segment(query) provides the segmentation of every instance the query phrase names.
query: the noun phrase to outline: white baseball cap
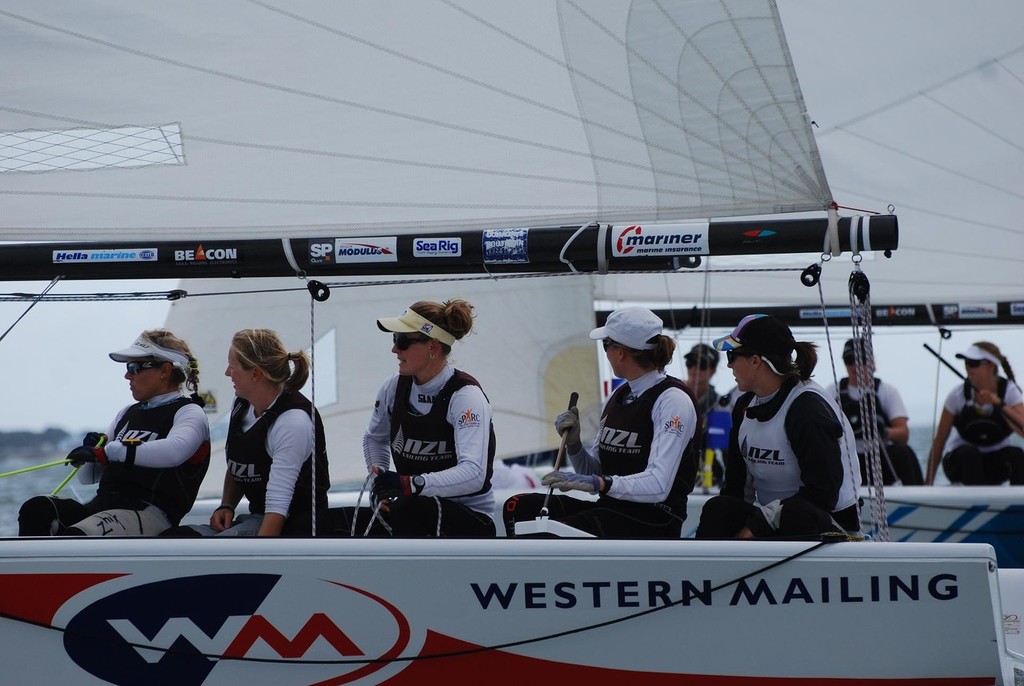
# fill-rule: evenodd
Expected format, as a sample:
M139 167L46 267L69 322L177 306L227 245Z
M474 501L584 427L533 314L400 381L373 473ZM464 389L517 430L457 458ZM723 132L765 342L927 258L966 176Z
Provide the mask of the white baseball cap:
M661 334L663 330L663 321L652 312L646 308L638 306L631 306L615 310L608 317L604 326L596 328L590 333L590 338L596 340L609 339L621 345L634 350L652 350L656 348L656 343L652 342L653 338Z
M963 353L957 353L954 357L961 359L976 361L983 360L994 363L998 369L1001 365L1000 360L994 355L988 351L976 345L972 345Z

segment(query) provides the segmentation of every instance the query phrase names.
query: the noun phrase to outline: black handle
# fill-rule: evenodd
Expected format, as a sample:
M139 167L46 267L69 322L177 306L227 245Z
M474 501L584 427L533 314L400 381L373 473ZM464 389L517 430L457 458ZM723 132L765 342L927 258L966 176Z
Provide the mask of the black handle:
M571 393L569 402L568 409L571 409L576 406L578 401L579 395L576 391Z

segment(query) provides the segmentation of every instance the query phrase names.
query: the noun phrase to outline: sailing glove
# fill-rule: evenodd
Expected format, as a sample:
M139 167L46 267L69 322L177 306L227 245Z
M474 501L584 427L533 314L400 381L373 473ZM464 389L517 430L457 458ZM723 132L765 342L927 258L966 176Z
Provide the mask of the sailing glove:
M555 421L555 427L560 435L566 435L566 445L577 445L581 443L580 432L580 425L579 412L577 407L573 406L569 410L565 411L558 415Z
M542 485L556 488L561 491L578 490L589 493L598 493L601 485L600 476L594 475L580 474L572 472L553 471L544 476L541 481Z
M383 471L378 473L375 477L371 491L372 495L377 502L388 501L392 501L412 495L411 488L408 477L401 476L395 472L389 471Z
M68 454L67 458L72 466L76 467L80 467L87 463L107 464L108 460L104 450L101 446L87 446L83 445L75 448Z
M94 447L106 445L108 438L106 434L98 432L88 432L85 436L81 445L88 447Z

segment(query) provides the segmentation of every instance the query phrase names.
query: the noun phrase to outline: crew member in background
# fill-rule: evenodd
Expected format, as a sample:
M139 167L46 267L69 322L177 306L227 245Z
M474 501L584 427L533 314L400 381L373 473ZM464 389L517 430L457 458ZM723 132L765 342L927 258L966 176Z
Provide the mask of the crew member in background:
M871 377L873 384L880 445L882 474L884 486L894 484L897 480L903 485L923 485L922 469L918 457L908 443L909 437L908 414L898 390L892 385L876 377ZM871 478L868 463L869 447L865 438L865 423L862 417L861 401L862 397L860 381L868 379L869 375L863 343L858 339L850 339L845 343L842 357L848 375L838 383L830 385L827 390L834 397L838 397L841 406L854 432L863 483L867 484ZM858 353L862 364L857 364Z
M1008 362L997 346L981 340L955 356L965 362L967 380L948 393L930 451L926 479L928 485L933 484L940 461L944 472L950 482L968 485L998 485L1008 480L1013 485L1024 484L1024 450L1012 443L1013 433L1024 435L1024 399ZM953 428L957 430L949 444L949 451L942 455ZM998 376L1000 366L1006 376Z
M683 356L687 373L687 385L696 397L696 405L703 420L698 451L698 480L705 492L713 486L720 485L724 471L722 456L727 447L728 432L731 425L729 395L720 396L710 381L716 372L719 360L719 352L705 343L697 343Z

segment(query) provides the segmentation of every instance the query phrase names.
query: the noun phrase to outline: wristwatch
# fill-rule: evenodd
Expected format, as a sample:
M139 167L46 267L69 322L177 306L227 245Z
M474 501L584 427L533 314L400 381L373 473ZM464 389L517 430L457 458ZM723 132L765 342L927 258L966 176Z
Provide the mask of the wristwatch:
M425 486L425 478L421 475L413 475L410 480L412 494L415 495L419 494Z

